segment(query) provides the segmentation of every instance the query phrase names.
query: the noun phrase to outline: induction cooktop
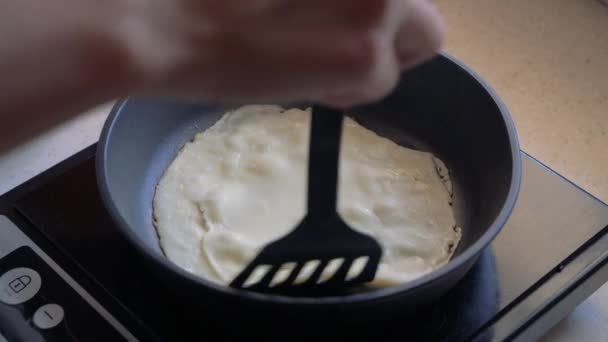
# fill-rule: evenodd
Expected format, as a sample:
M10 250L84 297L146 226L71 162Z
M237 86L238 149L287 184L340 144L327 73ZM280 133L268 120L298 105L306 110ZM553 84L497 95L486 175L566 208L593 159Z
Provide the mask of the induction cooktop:
M234 321L213 321L214 308L182 297L152 274L135 251L120 234L104 208L97 187L95 173L95 144L0 197L0 341L173 341L204 340L220 333L220 340L252 338L252 332ZM422 313L388 316L374 333L380 339L405 332L414 340L460 341L479 340L485 341L528 340L539 337L608 279L608 206L522 152L523 170L521 190L516 206L506 225L490 247L485 250L476 265L456 287ZM259 332L275 330L271 320L259 328ZM315 327L298 321L304 331L315 331ZM340 334L349 338L349 329Z

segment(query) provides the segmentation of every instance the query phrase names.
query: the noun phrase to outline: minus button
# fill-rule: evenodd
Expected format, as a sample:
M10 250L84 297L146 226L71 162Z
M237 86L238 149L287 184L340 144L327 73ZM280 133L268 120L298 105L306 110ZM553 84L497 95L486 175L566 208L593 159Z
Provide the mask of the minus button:
M52 328L56 326L63 320L64 314L64 310L60 305L56 304L47 304L40 307L34 314L33 321L35 326L41 329L48 329Z

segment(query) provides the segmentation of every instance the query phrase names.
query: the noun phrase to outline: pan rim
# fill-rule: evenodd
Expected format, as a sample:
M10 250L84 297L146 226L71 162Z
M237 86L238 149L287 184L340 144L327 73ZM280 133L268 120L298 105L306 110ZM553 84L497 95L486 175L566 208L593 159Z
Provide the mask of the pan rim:
M250 301L280 304L314 306L360 304L387 299L394 296L401 295L418 290L449 275L454 271L479 255L495 238L502 229L512 212L519 194L521 178L521 154L516 129L511 116L506 106L488 83L483 80L480 76L463 63L445 52L441 52L438 56L454 64L474 79L487 93L497 106L507 131L511 151L512 167L509 191L500 211L492 223L478 239L461 253L439 268L414 280L397 286L341 296L315 297L293 297L281 295L264 294L236 289L207 280L183 269L145 244L133 231L122 216L112 199L106 172L107 149L110 136L115 123L121 112L128 103L130 98L119 100L112 109L103 127L97 147L96 158L96 177L103 203L121 232L138 250L158 266L172 272L192 285L201 286L218 294L239 297Z

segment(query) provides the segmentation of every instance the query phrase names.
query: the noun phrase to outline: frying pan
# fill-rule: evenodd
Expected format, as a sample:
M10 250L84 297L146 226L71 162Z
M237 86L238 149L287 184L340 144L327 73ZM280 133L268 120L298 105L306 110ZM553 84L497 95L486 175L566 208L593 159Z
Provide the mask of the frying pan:
M520 185L520 153L515 130L508 111L491 89L471 70L452 57L443 54L401 75L399 84L389 96L378 102L349 110L349 115L366 127L404 146L433 152L445 162L451 173L454 191L453 206L457 222L462 229L462 239L449 263L434 272L397 287L328 297L302 298L268 295L238 290L215 284L185 271L167 259L162 253L152 220L152 201L156 185L165 170L182 146L196 134L210 126L232 107L212 104L198 104L159 98L129 98L116 104L107 120L98 145L97 162L98 184L106 207L122 233L142 255L145 262L162 281L193 303L200 303L210 309L230 313L234 316L252 319L246 312L270 312L276 317L286 314L299 314L327 319L349 313L365 313L368 319L370 314L390 312L394 308L416 310L435 300L456 284L474 264L480 254L499 232L513 209Z

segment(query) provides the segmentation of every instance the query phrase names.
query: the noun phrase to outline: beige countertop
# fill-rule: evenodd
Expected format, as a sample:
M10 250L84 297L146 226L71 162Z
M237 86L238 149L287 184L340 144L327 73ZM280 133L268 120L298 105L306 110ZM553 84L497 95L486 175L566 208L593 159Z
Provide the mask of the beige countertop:
M608 73L608 8L594 0L434 0L446 18L449 27L446 50L469 65L492 85L511 111L518 131L523 149L602 200L608 203ZM96 141L111 104L105 104L73 119L0 156L0 194ZM579 306L569 317L559 324L544 338L548 341L608 341L608 284Z

